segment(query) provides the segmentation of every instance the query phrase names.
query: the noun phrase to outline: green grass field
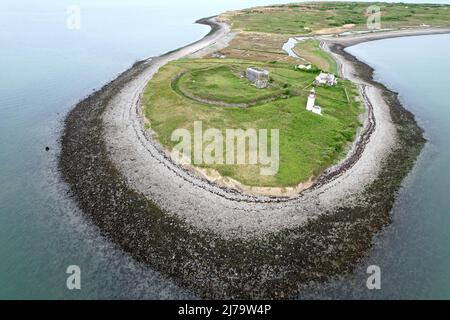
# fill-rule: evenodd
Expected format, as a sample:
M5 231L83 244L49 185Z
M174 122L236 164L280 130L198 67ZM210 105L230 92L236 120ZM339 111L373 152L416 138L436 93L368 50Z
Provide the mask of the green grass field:
M195 96L210 101L220 101L231 104L236 103L241 103L245 104L252 103L262 100L281 95L283 91L279 85L272 83L267 89L263 90L259 89L254 86L241 75L242 71L242 67L230 65L219 65L221 66L211 68L195 70L184 74L179 80L177 84L180 91L186 93L191 96Z
M315 39L309 39L304 41L299 42L294 49L294 52L299 56L303 58L320 69L337 75L337 64L335 60L327 53L320 48L320 42Z
M381 28L419 27L422 23L433 26L450 26L450 5L390 3L375 2L371 3L359 3L351 2L345 3L329 2L327 3L312 3L281 5L262 8L255 8L239 11L231 15L225 15L232 23L234 28L245 31L284 34L288 35L311 34L319 32L324 29L338 28L347 25L354 24L353 30L365 30L368 17L366 13L367 8L372 4L381 7Z
M317 102L323 109L323 117L311 113L305 110L307 95L310 88L306 88L313 80L316 74L295 70L293 65L284 63L255 63L251 65L266 68L271 74L271 87L264 89L257 89L239 75L249 66L249 61L226 59L185 59L170 63L161 69L148 85L143 98L144 111L152 129L156 132L159 140L167 149L172 149L177 143L170 140L173 130L180 128L185 128L192 132L194 121L203 121L203 131L209 128L226 129L280 129L280 165L278 174L274 176L263 176L259 174L260 165L211 165L202 167L215 169L223 176L228 176L250 186L286 187L295 185L319 174L342 156L349 141L353 140L359 124L358 117L362 109L360 102L355 100L356 88L350 83L341 79L336 87L317 87ZM182 73L186 76L179 79L179 90L187 90L206 99L241 103L258 100L265 95L277 95L280 91L284 94L273 101L259 104L246 108L221 107L198 102L186 97L173 86L174 79ZM351 101L347 101L347 95L351 97Z
M323 117L305 110L307 96L317 72L295 70L295 65L302 61L287 56L282 50L282 46L291 35L337 33L367 29L367 7L375 4L381 8L381 28L418 27L424 25L450 27L450 6L428 4L328 2L294 4L255 8L223 14L220 18L230 21L238 34L222 52L226 59L184 59L169 63L157 73L146 88L142 102L147 122L163 146L170 150L178 143L170 140L174 130L184 128L193 133L194 121L202 121L204 130L215 128L224 133L226 129L279 129L280 139L280 164L278 173L273 176L261 176L259 165L200 165L204 168L216 169L222 176L233 178L248 186L283 187L295 186L317 176L345 155L349 143L354 140L359 125L359 116L363 110L355 84L340 79L335 87L316 87L316 104L322 107ZM319 69L337 74L337 65L333 58L320 49L318 40L313 39L298 43L294 51ZM241 75L250 66L261 67L270 71L270 86L265 89L257 89Z

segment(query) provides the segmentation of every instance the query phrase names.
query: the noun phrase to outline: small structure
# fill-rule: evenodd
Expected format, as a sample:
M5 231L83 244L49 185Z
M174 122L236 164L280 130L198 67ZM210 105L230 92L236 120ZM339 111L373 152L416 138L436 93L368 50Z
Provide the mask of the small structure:
M226 58L226 55L223 54L219 52L216 52L212 54L211 57L214 58L218 58L222 59Z
M306 64L308 65L302 64L300 64L296 67L299 69L307 70L311 70L312 68L311 64Z
M331 86L336 84L337 82L337 80L334 74L327 73L321 72L315 79L315 83L318 84L325 84Z
M265 88L268 86L269 82L269 71L262 69L254 67L248 67L245 73L246 78L250 81L258 88Z
M316 96L315 91L314 87L313 90L312 88L308 97L307 105L306 106L306 110L314 113L320 115L322 115L322 111L320 106L315 105Z

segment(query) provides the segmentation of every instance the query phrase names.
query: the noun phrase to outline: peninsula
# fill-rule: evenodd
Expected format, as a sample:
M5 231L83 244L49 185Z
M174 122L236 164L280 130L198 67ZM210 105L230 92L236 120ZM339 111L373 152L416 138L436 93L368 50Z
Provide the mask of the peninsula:
M386 38L450 32L450 6L373 3L304 3L248 9L199 20L213 29L202 40L172 52L137 63L110 83L80 102L66 118L59 167L79 206L104 234L135 258L206 298L288 298L306 286L350 272L365 255L371 245L373 236L388 224L396 193L420 152L425 141L413 115L402 107L396 94L372 79L373 70L347 53L344 48L358 43ZM173 158L172 132L179 127L194 134L195 121L201 121L206 128L280 129L280 163L278 173L269 177L255 174L261 168L259 164L233 165L183 163ZM380 9L383 28L367 29L371 5Z

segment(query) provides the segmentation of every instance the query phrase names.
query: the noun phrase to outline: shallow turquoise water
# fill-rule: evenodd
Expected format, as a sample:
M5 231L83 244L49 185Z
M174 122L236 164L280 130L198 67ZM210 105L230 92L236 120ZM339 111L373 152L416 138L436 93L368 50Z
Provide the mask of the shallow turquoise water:
M55 169L59 135L64 116L75 102L125 69L138 59L162 53L201 38L209 28L191 24L194 20L230 9L237 9L276 1L204 0L185 1L177 0L159 1L131 0L81 0L81 31L68 30L65 24L67 7L73 1L49 0L3 0L0 7L0 298L181 298L192 296L157 273L135 262L100 236L97 229L86 221L67 196ZM394 210L394 224L381 235L367 263L381 265L383 272L383 289L374 296L397 297L401 295L425 297L449 297L449 235L450 219L448 189L450 183L449 118L447 74L450 64L441 57L450 57L449 38L439 42L431 37L396 39L387 46L381 40L353 48L380 69L379 75L400 92L411 110L418 115L430 141L414 171L407 181ZM357 276L332 286L329 295L363 297L367 295ZM67 291L65 269L72 264L80 265L82 272L82 291ZM43 151L47 145L51 148L50 152Z

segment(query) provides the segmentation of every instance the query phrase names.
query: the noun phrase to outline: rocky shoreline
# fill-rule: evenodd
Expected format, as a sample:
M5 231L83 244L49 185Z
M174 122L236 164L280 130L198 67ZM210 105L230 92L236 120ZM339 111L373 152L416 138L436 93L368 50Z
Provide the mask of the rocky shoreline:
M99 228L104 235L137 260L148 265L204 298L289 298L303 286L310 283L324 281L336 275L351 272L370 247L373 236L389 223L389 214L402 181L413 165L425 142L421 130L417 125L412 114L401 106L397 95L372 79L373 70L344 51L345 45L333 45L331 50L351 62L359 78L381 90L396 131L396 143L380 164L376 178L364 187L350 203L339 202L330 207L326 202L298 208L304 196L287 204L283 202L265 203L246 202L247 197L227 190L219 190L208 203L209 215L222 217L225 221L196 219L199 214L190 216L169 212L175 208L164 207L163 199L154 199L141 190L135 189L129 176L124 176L124 167L115 159L116 146L105 138L114 128L104 114L110 111L111 103L124 88L147 72L151 64L165 57L139 62L111 82L76 105L66 118L59 160L59 168L63 179L69 185L72 195L81 209ZM186 202L182 199L191 192L180 183L178 187L181 204L187 212L199 213L198 202ZM220 207L221 199L215 209L211 204L221 197L227 191L238 205ZM237 216L223 215L227 207L232 212L241 210L246 216L236 224L232 219ZM285 212L295 222L291 228L285 228L285 224L277 224L276 220L286 217L279 215ZM207 36L213 36L220 28L208 19L201 22L212 25L213 31ZM255 212L269 204L266 216L255 216ZM221 232L201 226L216 223ZM256 228L242 229L246 223L256 223ZM309 208L314 215L296 213ZM267 221L258 222L272 215L276 215ZM253 235L252 237L241 237L242 233ZM135 112L140 105L134 105ZM137 160L128 159L132 164Z

